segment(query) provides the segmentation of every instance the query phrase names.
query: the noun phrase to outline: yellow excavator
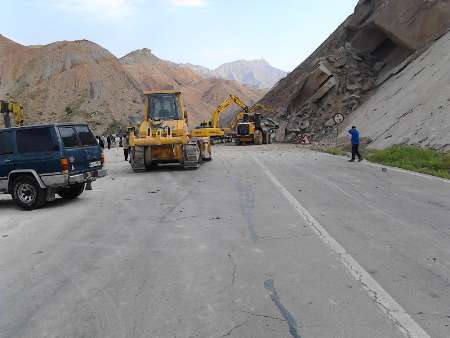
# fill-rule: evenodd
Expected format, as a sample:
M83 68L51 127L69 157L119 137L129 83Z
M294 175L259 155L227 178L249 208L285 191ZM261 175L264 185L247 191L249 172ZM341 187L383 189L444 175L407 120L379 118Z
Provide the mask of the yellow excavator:
M23 106L20 104L16 102L0 100L0 113L2 113L4 118L4 124L6 128L10 128L11 126L11 122L10 115L12 114L14 118L15 123L16 127L23 126L24 122L24 117Z
M192 131L192 136L197 137L210 137L212 142L227 142L232 140L231 133L229 132L233 129L222 128L219 127L219 122L220 114L227 110L233 103L240 107L243 112L248 112L248 108L246 104L236 96L232 95L229 95L214 111L212 114L212 118L208 121L204 121Z
M188 125L188 117L187 113L183 108L183 100L181 92L175 91L150 91L144 93L145 104L144 119L137 129L132 129L130 135L129 144L131 148L131 154L130 163L134 171L150 170L160 164L170 164L174 163L179 164L185 168L198 168L203 161L212 160L211 149L211 145L209 137L195 137L189 134Z

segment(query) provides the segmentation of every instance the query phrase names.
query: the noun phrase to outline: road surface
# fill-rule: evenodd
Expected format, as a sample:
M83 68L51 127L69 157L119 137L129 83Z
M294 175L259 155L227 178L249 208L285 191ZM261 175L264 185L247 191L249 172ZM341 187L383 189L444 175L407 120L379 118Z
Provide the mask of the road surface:
M127 162L121 161L119 150L114 149L107 153L110 176L94 183L94 191L85 193L76 201L57 200L40 210L26 212L18 210L8 196L0 196L0 337L370 337L450 337L450 181L419 176L390 169L385 172L369 163L349 163L343 158L309 151L290 145L240 147L215 146L215 159L194 172L171 168L136 174L132 172Z

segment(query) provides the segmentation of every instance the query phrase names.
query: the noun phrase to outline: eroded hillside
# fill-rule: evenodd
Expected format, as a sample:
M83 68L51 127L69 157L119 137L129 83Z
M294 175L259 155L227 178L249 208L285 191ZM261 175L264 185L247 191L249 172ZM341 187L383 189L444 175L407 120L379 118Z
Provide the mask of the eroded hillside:
M0 43L0 97L10 96L24 105L27 124L45 122L72 121L79 121L88 122L98 132L103 132L109 127L121 124L126 126L128 117L135 115L142 110L141 87L128 73L123 70L122 66L114 56L105 49L89 41L65 41L37 47L26 47L15 43L1 36Z

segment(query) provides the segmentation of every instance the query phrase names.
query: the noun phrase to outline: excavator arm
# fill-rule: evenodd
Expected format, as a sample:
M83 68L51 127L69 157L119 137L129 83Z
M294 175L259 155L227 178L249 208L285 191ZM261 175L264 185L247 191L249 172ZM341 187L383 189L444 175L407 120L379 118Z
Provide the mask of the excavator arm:
M0 103L0 112L3 113L4 117L4 123L7 128L11 127L10 116L10 114L12 114L14 118L15 124L17 126L22 126L24 122L24 118L23 107L22 105L16 102L10 102L1 100Z
M246 104L236 96L232 95L231 95L221 103L212 114L212 128L219 128L219 120L220 114L227 110L230 106L234 103L238 106L244 111L248 111L248 108Z

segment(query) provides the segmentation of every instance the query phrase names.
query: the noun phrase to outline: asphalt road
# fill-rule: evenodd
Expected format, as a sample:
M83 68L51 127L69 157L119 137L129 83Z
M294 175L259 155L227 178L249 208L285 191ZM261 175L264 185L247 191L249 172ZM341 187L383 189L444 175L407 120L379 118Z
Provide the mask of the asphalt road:
M243 147L215 146L215 159L194 172L170 168L135 175L116 149L107 154L110 176L94 184L94 191L84 193L78 200L70 202L58 200L39 210L28 212L18 210L8 196L0 196L0 337L361 337L450 337L450 182L377 167L366 163L347 163L345 159L303 150L289 145Z

